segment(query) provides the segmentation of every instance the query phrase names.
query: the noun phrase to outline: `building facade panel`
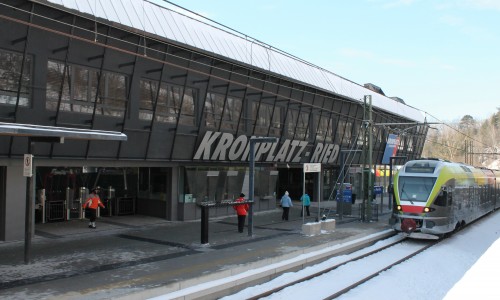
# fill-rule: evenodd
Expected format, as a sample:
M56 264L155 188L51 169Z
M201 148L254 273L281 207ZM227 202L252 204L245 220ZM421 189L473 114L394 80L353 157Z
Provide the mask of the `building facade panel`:
M37 143L34 147L36 166L36 222L57 221L80 217L78 205L92 187L102 186L103 198L110 206L102 216L142 214L173 220L190 220L200 218L200 202L233 200L242 192L248 195L250 137L277 137L278 143L256 143L255 211L275 209L277 200L286 189L297 200L302 192L302 163L322 163L321 183L306 176L306 186L314 201L331 199L341 165L340 152L353 151L349 164L360 166L363 162L364 129L367 118L363 104L359 98L351 98L341 93L337 77L327 77L320 69L309 69L305 64L258 46L252 49L238 37L216 28L196 33L197 23L168 10L146 10L148 19L142 17L142 2L130 0L130 15L122 15L123 1L99 1L99 10L88 3L70 2L9 0L0 2L0 122L29 124L122 132L127 135L127 141L101 141L67 140L62 143ZM15 208L10 201L24 202L25 194L15 195L16 188L22 191L23 177L9 165L19 162L28 149L28 137L0 136L0 169L8 170L1 179L6 187L7 197L0 197L2 207L0 219L5 224L7 216ZM386 122L399 123L415 121L415 112L400 114L400 104L373 106L373 124ZM415 126L401 141L398 153L413 158L421 154L427 126ZM384 127L369 127L373 138L373 161L380 164L389 132ZM51 205L61 204L66 208L60 216L44 216L40 211L49 212ZM3 239L19 239L19 226L15 229L3 227ZM229 207L211 210L209 216L220 216L234 213ZM373 101L387 101L386 97L374 95ZM70 11L57 7L54 3L74 8ZM359 87L352 83L353 93L360 91ZM109 4L116 8L105 12ZM164 24L162 31L156 24ZM323 82L316 85L307 82Z

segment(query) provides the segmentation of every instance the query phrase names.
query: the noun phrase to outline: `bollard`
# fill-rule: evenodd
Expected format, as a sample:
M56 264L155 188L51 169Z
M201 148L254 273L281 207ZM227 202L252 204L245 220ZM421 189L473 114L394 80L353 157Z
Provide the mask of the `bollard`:
M313 223L307 223L302 225L302 234L309 236L318 235L321 233L321 223L317 222Z
M201 244L207 244L208 242L208 225L209 215L208 217L209 209L205 206L201 206Z
M332 232L335 230L336 226L336 220L334 219L328 219L324 221L321 221L321 230L324 231L328 232Z

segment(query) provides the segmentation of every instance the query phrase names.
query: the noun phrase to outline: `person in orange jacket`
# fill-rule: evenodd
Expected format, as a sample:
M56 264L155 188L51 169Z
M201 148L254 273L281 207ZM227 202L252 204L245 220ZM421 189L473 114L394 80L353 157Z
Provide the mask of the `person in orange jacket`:
M98 194L99 190L98 188L94 188L89 195L89 196L83 205L84 210L85 208L86 215L88 212L89 216L89 226L87 227L94 229L96 228L95 222L97 213L97 210L98 206L105 208L104 204L102 203Z
M249 206L246 202L245 204L238 204L233 206L233 207L237 214L238 220L238 231L239 233L243 233L245 222L246 217ZM245 200L244 198L245 196L242 192L237 200L236 198L236 202L244 202Z

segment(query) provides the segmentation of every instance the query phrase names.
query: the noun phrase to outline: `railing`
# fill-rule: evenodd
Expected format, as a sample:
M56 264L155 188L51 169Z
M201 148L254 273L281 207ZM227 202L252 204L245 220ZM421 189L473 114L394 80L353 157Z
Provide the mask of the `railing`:
M359 206L359 216L360 220L365 221L378 221L379 219L379 213L378 209L379 205L377 203L373 203L369 206L371 206L371 212L367 212L365 217L364 214L365 210L364 203L360 203ZM368 216L368 213L369 213L370 216Z
M120 197L116 199L115 214L117 215L121 215L134 214L135 212L135 198L133 197Z
M63 200L53 200L51 201L47 201L46 204L46 216L47 222L61 221L65 220L65 201Z

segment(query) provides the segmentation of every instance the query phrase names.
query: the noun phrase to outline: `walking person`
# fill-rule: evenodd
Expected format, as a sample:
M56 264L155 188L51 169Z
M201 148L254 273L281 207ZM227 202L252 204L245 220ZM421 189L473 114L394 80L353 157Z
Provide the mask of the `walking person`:
M249 209L249 205L246 203L244 204L238 204L233 206L233 209L236 211L238 220L238 231L239 233L243 233L245 222L246 216ZM236 202L244 202L245 200L244 198L245 196L242 192L237 200L236 198Z
M289 191L285 191L285 193L282 197L280 201L280 204L283 209L282 218L282 220L284 220L288 221L289 217L289 211L292 206L293 208L293 204L288 192Z
M307 213L307 216L310 216L310 209L309 211L310 203L310 197L306 192L300 199L300 200L302 203L302 207L300 216L302 217L305 209Z
M89 221L89 225L88 227L93 229L97 228L95 222L97 214L97 210L99 206L103 208L106 208L100 199L100 198L98 194L99 193L99 189L98 188L94 188L89 195L89 196L83 205L83 207L85 210L85 214L88 214Z

